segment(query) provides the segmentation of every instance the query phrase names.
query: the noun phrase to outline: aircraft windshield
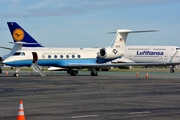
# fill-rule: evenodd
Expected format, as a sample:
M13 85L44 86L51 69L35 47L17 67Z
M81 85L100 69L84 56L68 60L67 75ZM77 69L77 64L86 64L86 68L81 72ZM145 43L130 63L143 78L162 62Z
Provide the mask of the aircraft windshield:
M23 52L16 52L12 55L15 56L25 56L25 53Z

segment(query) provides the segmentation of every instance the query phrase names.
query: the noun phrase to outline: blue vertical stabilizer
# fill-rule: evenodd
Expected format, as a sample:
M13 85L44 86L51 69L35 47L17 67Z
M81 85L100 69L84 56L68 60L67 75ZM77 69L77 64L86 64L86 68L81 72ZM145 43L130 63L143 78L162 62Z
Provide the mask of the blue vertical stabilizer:
M15 43L16 42L23 42L26 44L23 44L23 47L44 47L41 45L32 37L22 28L15 22L7 22L9 28L13 39Z

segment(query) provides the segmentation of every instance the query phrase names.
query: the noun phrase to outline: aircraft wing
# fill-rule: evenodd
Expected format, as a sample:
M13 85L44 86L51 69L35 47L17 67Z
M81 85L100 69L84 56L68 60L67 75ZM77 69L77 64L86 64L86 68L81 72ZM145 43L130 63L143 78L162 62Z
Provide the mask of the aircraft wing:
M98 67L96 68L101 67L117 67L132 66L171 66L180 64L180 62L168 63L137 63L131 62L129 63L117 63L113 64L115 63L107 64L79 64L73 63L75 64L72 63L67 65L66 67L69 68L85 68Z

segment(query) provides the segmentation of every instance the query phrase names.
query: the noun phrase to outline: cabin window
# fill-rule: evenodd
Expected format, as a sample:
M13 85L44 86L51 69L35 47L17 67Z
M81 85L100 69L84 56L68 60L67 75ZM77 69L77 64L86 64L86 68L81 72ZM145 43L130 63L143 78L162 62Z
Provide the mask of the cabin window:
M78 55L78 59L79 58L82 56Z
M75 55L72 55L72 58L75 58Z
M69 55L66 55L66 58L69 58Z
M57 55L54 55L54 58L57 58Z
M48 55L48 58L51 58L51 55Z
M63 55L60 55L60 58L63 58Z
M16 52L12 55L17 56L21 54L21 52Z
M25 56L25 53L23 52L22 51L20 55L22 56Z
M43 54L42 56L43 60L45 57Z

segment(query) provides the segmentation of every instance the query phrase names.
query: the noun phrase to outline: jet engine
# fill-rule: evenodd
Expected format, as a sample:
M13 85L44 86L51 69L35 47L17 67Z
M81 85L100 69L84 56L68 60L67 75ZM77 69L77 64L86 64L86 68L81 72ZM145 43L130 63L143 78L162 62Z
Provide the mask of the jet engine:
M100 58L111 59L116 58L120 56L123 56L124 55L124 51L120 50L118 50L115 48L104 48L100 49L100 50L99 54Z

